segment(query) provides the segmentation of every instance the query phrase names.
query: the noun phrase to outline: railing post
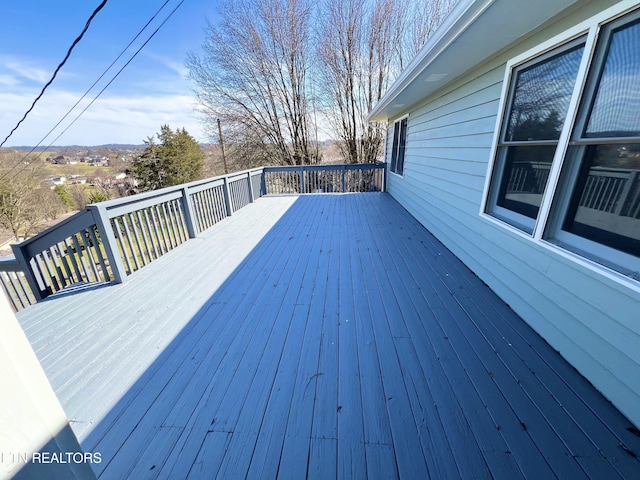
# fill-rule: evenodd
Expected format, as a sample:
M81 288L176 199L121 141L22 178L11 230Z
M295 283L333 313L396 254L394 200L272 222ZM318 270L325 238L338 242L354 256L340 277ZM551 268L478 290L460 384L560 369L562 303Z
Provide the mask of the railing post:
M637 171L630 171L624 185L622 193L620 195L620 200L617 202L616 207L613 213L619 216L621 215L624 206L629 205L629 209L633 203L626 202L632 191L632 188L636 183L639 172Z
M228 180L228 175L223 178L224 183L223 184L223 190L226 208L227 217L228 216L232 216L233 212L233 208L231 203L231 199Z
M302 194L306 193L305 176L305 170L304 166L300 166L300 174L301 188L300 190Z
M28 261L24 251L19 244L12 244L11 247L15 258L19 265L21 270L24 274L28 284L37 302L38 302L45 298L52 293L50 289L45 286L43 282L42 286L37 279L30 262Z
M127 276L123 261L117 247L115 236L111 227L106 209L98 204L93 205L89 205L85 208L92 212L94 222L97 228L111 268L114 283L122 283L126 280Z
M181 200L185 216L185 220L188 234L189 238L196 238L198 232L197 227L195 223L195 217L192 206L189 192L188 187L182 187L182 196Z
M266 170L263 166L261 173L261 195L267 196Z
M342 164L344 165L341 165L341 184L342 188L341 193L345 193L345 179L346 165Z
M250 169L247 174L248 187L249 195L249 201L250 203L254 203L254 197L252 185L252 174Z
M382 192L386 192L387 182L387 173L388 171L386 162L383 163L382 188Z

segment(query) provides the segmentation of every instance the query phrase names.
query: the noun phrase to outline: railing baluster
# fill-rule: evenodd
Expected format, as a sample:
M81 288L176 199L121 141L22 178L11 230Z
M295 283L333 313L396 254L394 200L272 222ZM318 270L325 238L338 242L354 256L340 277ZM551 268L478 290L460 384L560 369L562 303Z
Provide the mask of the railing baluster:
M178 242L176 240L176 233L173 227L173 220L170 213L167 209L167 204L163 203L160 207L162 208L162 212L164 216L164 224L167 231L167 235L169 238L169 242L172 250L178 246Z
M190 237L187 226L186 213L182 207L182 203L175 199L172 203L177 224L181 239L181 243L186 242Z
M141 216L146 228L146 232L148 236L149 248L149 254L153 260L157 259L161 256L158 251L158 242L154 236L154 232L153 225L149 216L149 210L145 208L140 211Z
M15 311L22 310L20 309L25 308L24 304L21 299L19 290L15 288L12 281L11 274L13 272L0 272L0 284L5 293L6 297L9 301L11 308Z
M71 240L76 253L77 253L80 264L84 275L83 276L87 282L98 281L98 275L97 270L94 263L91 261L89 265L87 265L87 261L86 255L87 253L86 248L82 248L78 240L79 233L72 236ZM91 274L93 274L93 280L91 275Z
M104 255L103 252L104 247L101 239L99 240L95 230L91 227L88 231L95 254L102 270L102 274L104 281L110 281L113 274L109 272L109 268L107 265L108 256L105 251ZM88 253L91 259L93 264L95 265L95 259L94 261L91 245L88 248ZM111 271L113 271L114 266L111 266Z
M143 248L139 233L140 226L137 222L134 212L125 215L131 227L133 235L133 239L138 250L138 256L141 264L140 268L148 263L145 257L145 251Z
M79 283L83 281L83 276L75 257L75 248L70 244L69 239L65 239L63 242L66 252L66 256L67 260L65 263L71 267L71 276L70 274L71 283Z
M50 250L55 260L55 263L57 267L58 278L62 283L62 288L66 287L69 284L74 283L74 279L65 255L63 250L60 247L59 243L52 246Z
M213 211L211 199L212 190L208 189L197 193L193 200L197 199L198 209L198 234L209 228L213 223Z
M127 249L126 245L120 226L120 217L115 217L117 218L112 219L112 226L117 234L116 240L126 267L126 272L130 274L135 270L132 267L130 259L130 255Z
M143 252L143 261L145 265L151 263L153 260L153 258L150 247L146 230L146 224L143 219L141 210L137 210L132 214L138 226L139 233L141 244L141 252Z
M155 205L151 208L152 220L156 228L156 232L158 236L159 244L163 255L170 251L171 247L168 236L168 232L166 228L165 221L163 216L162 209L160 205Z

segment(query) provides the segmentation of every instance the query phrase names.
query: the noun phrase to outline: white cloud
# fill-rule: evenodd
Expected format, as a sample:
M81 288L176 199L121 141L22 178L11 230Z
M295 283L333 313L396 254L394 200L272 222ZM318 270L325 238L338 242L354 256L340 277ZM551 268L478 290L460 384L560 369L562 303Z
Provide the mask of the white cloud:
M56 145L97 145L111 143L125 143L140 144L148 137L159 131L161 125L167 124L174 128L183 127L199 141L206 141L199 119L194 111L193 98L187 95L167 95L151 94L128 97L106 94L89 107L67 130L59 139L55 139L87 105L90 100L86 99L68 116L42 144L47 146L52 142ZM54 126L78 99L80 95L65 91L50 90L45 95L25 121L7 142L7 146L36 145ZM0 135L4 138L26 110L35 96L31 94L4 94L0 92L0 104L6 106L0 113Z
M4 76L13 78L12 84L16 84L20 83L20 80L27 80L44 84L51 76L52 72L43 69L34 62L23 59L18 59L11 56L2 55L0 58L0 68L11 75L6 75Z
M4 86L13 87L17 86L20 82L16 77L12 75L0 74L0 85Z
M178 74L183 79L187 77L189 70L185 67L183 63L179 62L172 58L168 57L146 50L142 52L148 57L160 63L171 70Z

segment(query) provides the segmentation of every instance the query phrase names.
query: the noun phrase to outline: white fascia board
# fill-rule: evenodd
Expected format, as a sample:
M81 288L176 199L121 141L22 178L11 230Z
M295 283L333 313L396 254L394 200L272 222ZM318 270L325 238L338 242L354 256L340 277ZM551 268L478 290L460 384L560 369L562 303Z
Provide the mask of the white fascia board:
M416 80L417 76L424 71L427 66L445 50L447 45L461 33L460 23L467 24L463 21L464 15L469 16L468 11L476 4L490 4L495 0L460 0L453 9L445 18L443 22L436 30L423 47L390 87L367 117L367 121L386 121L391 117L386 113L390 106L405 89L409 85Z
M490 57L495 53L515 42L528 33L581 0L538 0L534 2L527 0L460 0L431 38L389 89L367 117L368 121L382 122L406 113L412 106Z

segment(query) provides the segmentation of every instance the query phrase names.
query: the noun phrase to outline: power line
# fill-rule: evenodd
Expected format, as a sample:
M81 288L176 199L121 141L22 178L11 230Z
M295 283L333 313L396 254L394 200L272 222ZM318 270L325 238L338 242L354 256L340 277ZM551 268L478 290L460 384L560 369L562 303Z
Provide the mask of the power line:
M39 154L29 162L25 162L29 155L34 152L51 133L75 108L87 95L93 88L105 75L117 61L128 49L135 40L136 40L167 4L171 0L166 0L164 4L159 9L104 72L74 105L43 138L39 143L28 152L22 160L23 166L14 176L25 170L27 167L41 156L43 152ZM177 5L132 56L90 102L65 128L44 150L48 150L86 111L115 80L120 74L133 60L148 43L158 32L185 1L181 0ZM0 181L5 178L19 165L17 163L0 177Z
M159 13L160 13L171 0L166 0L164 3L139 31L135 36L98 78L85 92L77 101L63 116L23 158L23 161L41 145L45 140L71 113L89 93L109 71L125 53L155 19Z
M118 71L112 78L91 101L74 119L46 148L47 149L52 146L55 141L63 135L88 109L115 80L120 74L131 62L157 33L184 2L186 0L181 0L178 4L149 37L136 51L133 55Z
M43 95L45 91L50 85L56 77L59 71L69 58L72 51L82 38L88 29L93 19L97 14L106 4L108 0L103 0L101 4L96 8L87 21L84 28L78 37L74 41L68 50L66 55L54 72L52 77L45 85L30 107L24 115L10 132L0 145L2 147L33 109L38 101Z

